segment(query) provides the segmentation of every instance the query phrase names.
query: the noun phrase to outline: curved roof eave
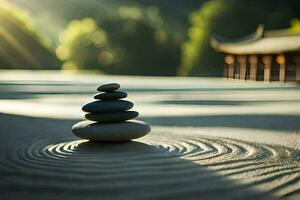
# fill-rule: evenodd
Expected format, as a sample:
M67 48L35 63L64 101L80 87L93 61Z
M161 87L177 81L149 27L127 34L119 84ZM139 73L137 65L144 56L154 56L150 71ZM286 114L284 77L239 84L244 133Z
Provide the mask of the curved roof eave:
M295 35L293 36L289 36L272 38L270 37L266 38L262 38L253 42L245 44L246 43L234 44L223 44L219 45L217 50L223 52L233 54L274 54L288 52L295 51L299 51L300 49L300 35Z
M211 39L211 42L215 49L218 49L218 46L222 45L231 44L245 44L253 42L263 37L264 33L264 27L261 23L261 25L259 25L255 32L252 33L252 34L236 39L231 39L215 34L214 33Z

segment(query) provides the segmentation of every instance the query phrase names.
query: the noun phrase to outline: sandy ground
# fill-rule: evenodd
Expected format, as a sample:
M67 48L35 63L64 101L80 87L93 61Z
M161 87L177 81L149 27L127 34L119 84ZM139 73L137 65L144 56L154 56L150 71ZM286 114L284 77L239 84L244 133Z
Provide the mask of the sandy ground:
M0 163L0 199L175 199L276 199L278 198L300 200L300 87L291 83L286 84L231 81L211 78L184 78L75 75L54 72L0 71L0 78ZM145 137L129 143L105 144L93 143L74 137L70 129L73 124L82 119L81 104L91 100L96 88L100 83L115 81L121 83L122 89L129 93L128 99L136 104L134 109L140 112L139 119L149 122L153 131Z

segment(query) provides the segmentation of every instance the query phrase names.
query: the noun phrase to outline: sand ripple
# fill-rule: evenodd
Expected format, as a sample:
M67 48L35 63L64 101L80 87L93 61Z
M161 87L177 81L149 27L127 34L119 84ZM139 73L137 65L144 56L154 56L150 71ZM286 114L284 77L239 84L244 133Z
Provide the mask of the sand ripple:
M270 198L247 189L250 187L265 191L269 191L279 197L283 197L300 192L300 155L297 151L284 147L249 143L231 139L211 137L184 135L186 136L164 133L153 133L137 142L114 144L100 144L89 142L85 140L77 140L73 137L49 138L24 138L16 142L16 151L6 155L5 162L1 159L1 171L9 178L0 181L1 187L6 187L7 190L28 191L42 191L53 195L58 192L63 192L67 195L100 195L104 198L113 196L119 198L130 195L135 198L157 197L180 198L184 196L197 197L201 196L210 199L218 198L226 192L226 198L233 199L238 197L261 199Z

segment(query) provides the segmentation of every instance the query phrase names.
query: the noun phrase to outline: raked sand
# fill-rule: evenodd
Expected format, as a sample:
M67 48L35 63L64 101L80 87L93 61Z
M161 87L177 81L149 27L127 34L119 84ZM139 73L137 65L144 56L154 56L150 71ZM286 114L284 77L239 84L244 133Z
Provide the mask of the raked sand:
M0 199L215 199L300 199L300 87L293 84L266 83L232 81L208 78L182 78L74 75L51 72L1 71L0 76L0 121ZM135 109L141 113L139 119L149 122L152 126L152 132L143 138L127 143L94 143L74 137L71 132L71 126L83 118L80 106L90 100L97 86L106 81L115 81L120 82L123 90L129 93L128 99L135 103Z

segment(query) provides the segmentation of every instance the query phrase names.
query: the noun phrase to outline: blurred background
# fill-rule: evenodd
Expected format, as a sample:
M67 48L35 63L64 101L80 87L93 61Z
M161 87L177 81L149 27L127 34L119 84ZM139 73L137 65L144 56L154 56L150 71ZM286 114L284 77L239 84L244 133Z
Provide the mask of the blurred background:
M210 44L210 39L213 33L232 38L241 37L254 32L259 24L264 24L265 29L286 29L292 32L300 32L300 0L184 0L180 1L156 0L53 0L0 0L0 69L7 69L68 70L94 72L106 74L176 76L222 76L223 70L223 56L213 50Z

